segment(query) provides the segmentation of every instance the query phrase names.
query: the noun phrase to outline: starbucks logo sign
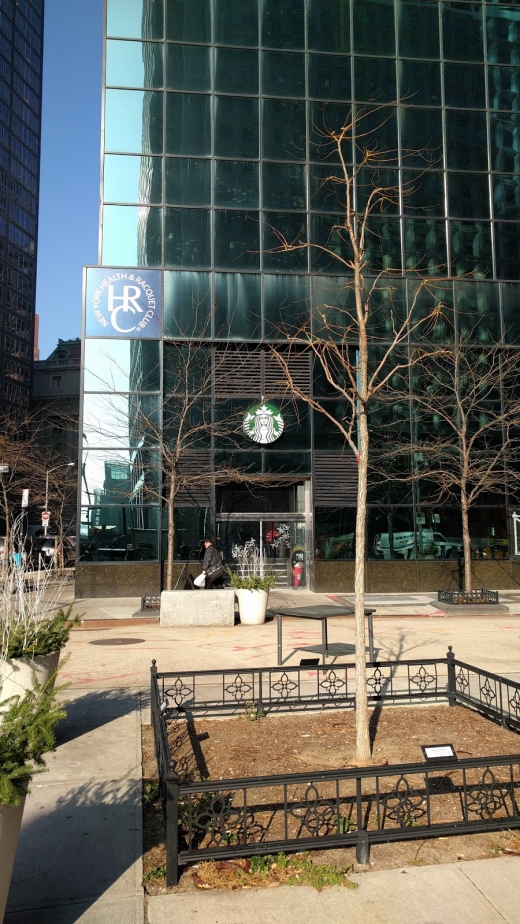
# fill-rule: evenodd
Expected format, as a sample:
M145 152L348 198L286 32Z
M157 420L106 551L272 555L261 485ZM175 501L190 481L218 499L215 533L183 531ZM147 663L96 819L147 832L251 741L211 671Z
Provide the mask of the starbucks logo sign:
M246 436L254 442L264 445L269 444L277 440L282 434L284 430L284 421L282 415L273 404L263 403L252 407L247 411L243 423L243 429Z

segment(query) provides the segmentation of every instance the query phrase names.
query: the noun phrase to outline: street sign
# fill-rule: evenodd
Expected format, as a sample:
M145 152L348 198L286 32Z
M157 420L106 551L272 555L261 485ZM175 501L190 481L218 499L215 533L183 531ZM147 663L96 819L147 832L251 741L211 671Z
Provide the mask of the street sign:
M50 518L50 513L47 511L42 511L42 524L48 523Z
M22 508L27 508L29 505L29 489L23 489L22 494L22 505L21 503Z
M0 474L4 474L9 473L9 470L10 468L8 464L0 464Z

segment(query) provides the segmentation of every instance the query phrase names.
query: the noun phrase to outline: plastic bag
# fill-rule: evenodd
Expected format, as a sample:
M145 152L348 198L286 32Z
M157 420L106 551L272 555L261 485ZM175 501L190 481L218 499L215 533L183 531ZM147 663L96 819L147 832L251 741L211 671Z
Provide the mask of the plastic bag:
M201 588L205 587L205 583L206 579L205 573L200 573L194 580L194 585L197 587Z

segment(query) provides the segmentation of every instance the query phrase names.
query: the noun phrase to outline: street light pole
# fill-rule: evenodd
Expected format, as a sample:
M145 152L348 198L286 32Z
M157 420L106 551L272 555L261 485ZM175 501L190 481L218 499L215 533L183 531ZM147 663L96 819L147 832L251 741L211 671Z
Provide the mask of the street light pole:
M61 467L70 467L74 466L75 462L70 462L68 463L63 463L50 469L46 471L45 503L45 508L44 508L46 515L48 512L48 493L49 475ZM48 524L48 518L46 518L43 525L44 527L44 536L47 536Z

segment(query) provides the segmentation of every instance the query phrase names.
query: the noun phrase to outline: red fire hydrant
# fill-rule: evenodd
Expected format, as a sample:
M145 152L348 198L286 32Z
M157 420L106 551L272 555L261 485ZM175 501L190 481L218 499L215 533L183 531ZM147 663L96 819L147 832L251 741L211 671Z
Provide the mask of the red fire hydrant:
M303 576L303 564L297 561L294 566L293 571L293 585L296 589L300 586Z

